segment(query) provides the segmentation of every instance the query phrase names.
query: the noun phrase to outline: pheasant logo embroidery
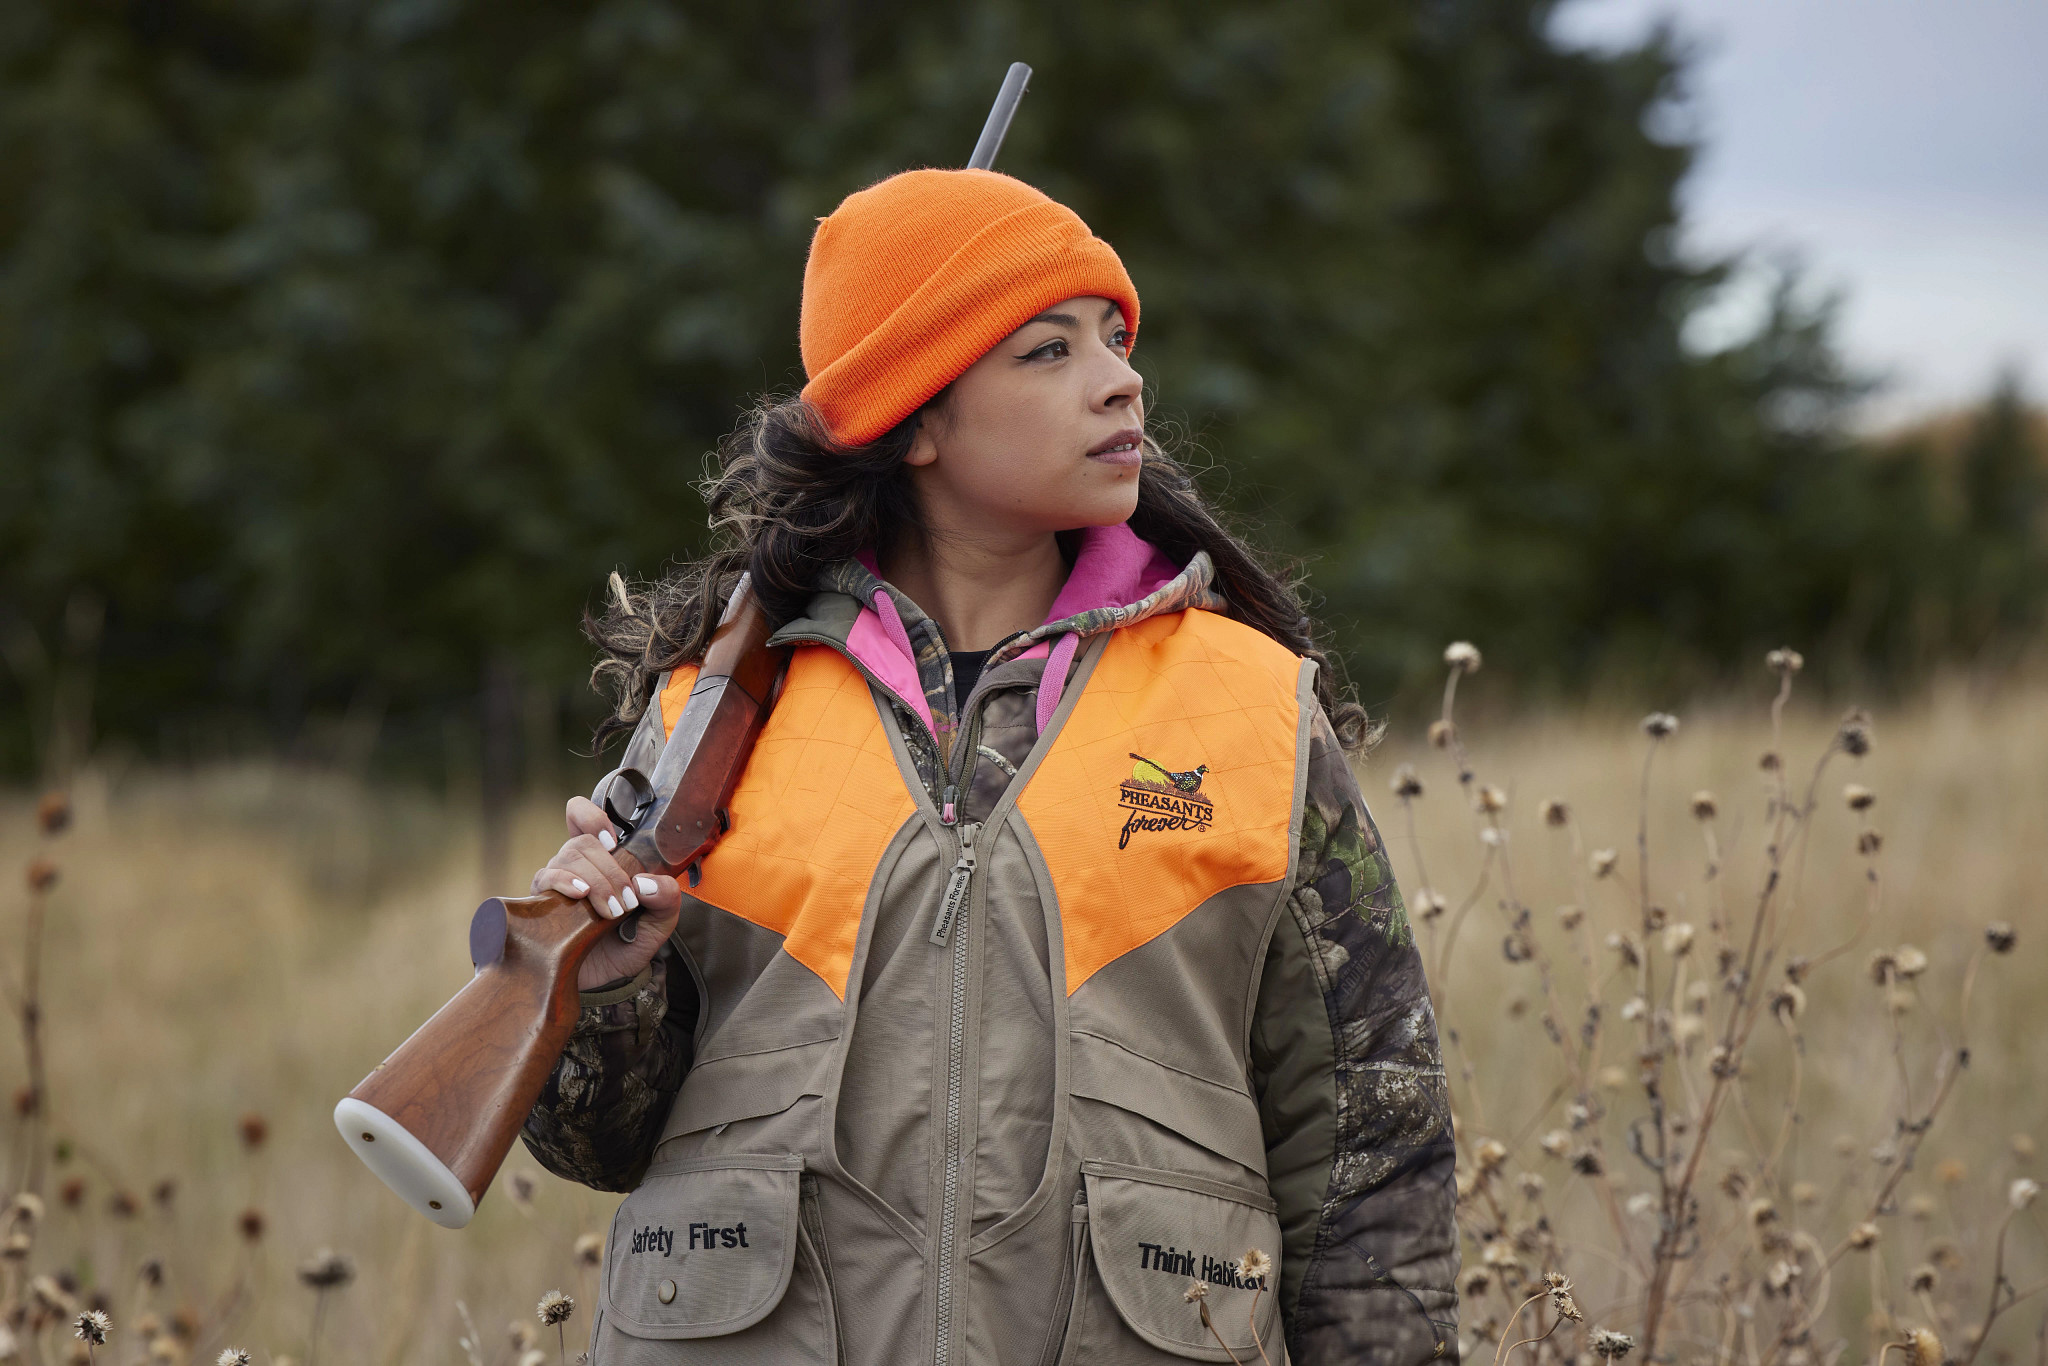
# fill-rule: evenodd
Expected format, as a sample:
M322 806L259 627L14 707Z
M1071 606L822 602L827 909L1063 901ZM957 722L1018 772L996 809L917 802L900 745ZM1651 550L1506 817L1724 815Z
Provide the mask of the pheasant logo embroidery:
M1136 761L1131 776L1121 782L1117 805L1128 812L1119 836L1119 850L1127 848L1133 834L1140 831L1208 831L1214 819L1214 802L1200 790L1209 767L1200 763L1191 770L1178 771L1133 752L1129 756Z

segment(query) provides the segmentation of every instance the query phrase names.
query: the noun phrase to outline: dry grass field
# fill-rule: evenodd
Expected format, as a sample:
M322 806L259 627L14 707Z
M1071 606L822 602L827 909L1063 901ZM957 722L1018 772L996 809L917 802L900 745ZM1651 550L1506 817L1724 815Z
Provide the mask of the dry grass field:
M1900 1351L1921 1366L1976 1359L2002 1239L2004 1288L1982 1360L2036 1363L2048 1254L2040 1203L2014 1213L2048 1122L2035 1039L2048 1021L2042 978L2048 823L2048 687L1947 685L1876 719L1868 756L1834 753L1804 810L1813 763L1837 741L1840 708L1791 703L1774 743L1767 706L1775 681L1760 669L1753 696L1693 706L1654 748L1633 715L1552 713L1460 729L1473 777L1460 783L1456 747L1431 747L1422 717L1402 717L1362 772L1432 968L1453 1073L1463 1162L1467 1358L1559 1328L1514 1357L1593 1362L1603 1327L1643 1338L1651 1299L1660 1299L1660 1360L1824 1366ZM515 1366L555 1359L556 1342L513 1338L550 1288L577 1296L565 1353L578 1352L595 1282L573 1245L606 1225L614 1200L549 1178L519 1149L473 1226L452 1234L416 1218L354 1163L328 1120L332 1102L466 979L465 917L477 894L475 831L434 801L271 765L189 772L90 769L73 785L70 829L40 836L31 792L0 803L0 867L52 860L41 986L51 1158L39 1222L14 1214L3 1233L33 1233L0 1263L8 1300L106 1295L115 1319L109 1362L210 1360L230 1343L267 1362ZM0 905L0 979L17 1019L32 894L14 872ZM18 1325L23 1359L56 1362L78 1349L52 1311ZM517 831L521 866L543 859L557 839L551 805L534 804ZM323 1247L352 1256L354 1279L324 1291L302 1284L300 1268ZM9 1110L9 1189L19 1189L36 1123ZM1757 955L1744 957L1775 835L1781 855ZM0 1096L28 1082L13 1028L0 1043ZM1582 1320L1557 1323L1544 1272L1568 1275ZM1460 686L1504 715L1508 683L1483 670ZM1984 932L1995 921L2016 926L2017 946L1992 953ZM1404 763L1423 789L1404 803L1389 788ZM1875 793L1866 811L1848 808L1846 783ZM1739 1035L1734 1064L1714 1046Z

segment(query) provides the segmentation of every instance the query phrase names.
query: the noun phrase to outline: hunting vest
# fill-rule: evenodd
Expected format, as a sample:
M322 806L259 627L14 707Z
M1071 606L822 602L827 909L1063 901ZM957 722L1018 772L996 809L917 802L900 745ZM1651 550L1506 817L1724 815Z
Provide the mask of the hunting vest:
M1052 719L984 822L948 824L919 781L888 694L834 646L801 644L731 805L732 826L687 898L674 942L700 993L695 1056L643 1181L621 1204L610 1235L593 1343L594 1366L690 1362L1082 1366L1284 1357L1275 1296L1281 1240L1246 1052L1260 969L1294 869L1313 702L1312 667L1251 627L1193 608L1142 620L1090 640ZM978 1224L968 1208L977 1163L998 1160L1009 1120L971 1095L984 1055L1043 1037L1053 1059L1046 1164L1022 1205ZM990 1018L979 1006L986 942L1008 920L1043 922L1046 1019ZM860 1016L902 1006L930 1017L932 1055L872 1060L900 1068L901 1085L839 1113L849 1047L878 1035ZM864 990L871 955L928 955L933 999L902 1002ZM875 1153L921 1194L892 1203L876 1191ZM932 1119L899 1154L890 1097ZM660 695L671 728L695 673L679 669ZM1261 1289L1234 1267L1254 1247L1276 1263ZM1196 1280L1210 1287L1201 1305L1185 1298ZM846 1149L874 1144L865 1166Z

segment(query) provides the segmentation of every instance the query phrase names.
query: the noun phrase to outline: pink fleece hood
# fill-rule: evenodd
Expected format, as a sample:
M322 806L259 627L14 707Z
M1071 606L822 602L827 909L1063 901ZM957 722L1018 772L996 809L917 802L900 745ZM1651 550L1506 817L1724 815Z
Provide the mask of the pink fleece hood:
M1209 566L1203 554L1183 570L1124 524L1086 529L1074 566L1042 625L1000 648L989 665L1015 658L1048 657L1036 704L1037 725L1042 733L1059 703L1067 675L1082 638L1140 617L1145 601L1188 571L1199 571L1206 589ZM863 608L847 639L847 652L930 726L936 729L917 669L916 653L894 599L886 589L877 589ZM859 558L880 577L872 554ZM1121 609L1104 616L1093 616L1104 609Z

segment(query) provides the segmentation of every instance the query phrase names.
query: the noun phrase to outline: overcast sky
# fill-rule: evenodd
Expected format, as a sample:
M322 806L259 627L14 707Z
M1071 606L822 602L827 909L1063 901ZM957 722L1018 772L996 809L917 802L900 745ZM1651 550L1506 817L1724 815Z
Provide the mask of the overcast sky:
M1596 45L1631 41L1665 15L1699 46L1693 98L1680 119L1704 141L1704 154L1684 193L1693 244L1708 251L1753 245L1765 253L1797 251L1815 285L1843 292L1842 339L1852 360L1890 378L1867 417L1880 423L1979 396L2002 366L2017 366L2035 400L2048 399L2048 0L1568 0L1556 19L1562 35Z

